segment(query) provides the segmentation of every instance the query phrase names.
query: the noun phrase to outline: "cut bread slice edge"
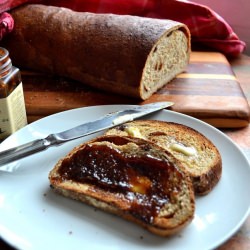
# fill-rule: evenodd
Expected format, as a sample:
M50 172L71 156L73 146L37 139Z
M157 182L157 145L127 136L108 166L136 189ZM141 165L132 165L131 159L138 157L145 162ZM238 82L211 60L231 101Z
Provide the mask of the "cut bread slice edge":
M140 95L143 100L145 100L158 90L160 89L174 78L185 70L189 62L190 56L190 37L189 30L185 27L179 25L178 29L174 27L166 31L159 39L153 47L148 56L143 70L140 86Z

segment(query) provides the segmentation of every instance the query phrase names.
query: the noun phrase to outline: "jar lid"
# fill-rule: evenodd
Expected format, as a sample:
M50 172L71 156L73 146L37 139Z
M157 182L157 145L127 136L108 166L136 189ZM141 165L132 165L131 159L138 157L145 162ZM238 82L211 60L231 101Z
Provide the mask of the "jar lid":
M2 72L2 73L9 69L12 65L11 63L11 59L9 58L9 54L8 50L7 50L4 48L0 47L0 72Z

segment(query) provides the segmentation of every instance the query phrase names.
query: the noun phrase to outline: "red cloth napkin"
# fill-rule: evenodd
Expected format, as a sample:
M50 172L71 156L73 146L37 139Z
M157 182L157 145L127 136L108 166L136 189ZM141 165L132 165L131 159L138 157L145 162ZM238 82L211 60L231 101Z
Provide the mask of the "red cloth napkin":
M85 11L97 13L104 13L125 14L141 16L164 19L172 19L184 23L189 27L192 37L192 47L198 46L202 47L205 46L211 50L219 51L228 56L236 56L242 52L245 48L245 43L239 39L227 22L215 12L208 7L190 1L172 0L91 0L74 0L70 1L66 0L46 0L36 1L15 0L11 1L12 6L5 6L5 10L0 4L0 12L5 11L26 2L39 2L45 4L70 8L76 11Z
M12 31L12 30L14 26L14 21L11 16L11 15L5 12L4 12L0 14L0 41L4 35Z

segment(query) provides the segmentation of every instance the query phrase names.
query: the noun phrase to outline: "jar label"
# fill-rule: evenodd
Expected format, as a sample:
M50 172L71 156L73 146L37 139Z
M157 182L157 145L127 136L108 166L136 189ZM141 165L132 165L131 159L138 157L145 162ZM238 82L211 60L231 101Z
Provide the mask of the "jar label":
M27 124L27 120L25 106L22 83L20 83L15 89L8 97L0 99L0 140L1 140L23 127Z

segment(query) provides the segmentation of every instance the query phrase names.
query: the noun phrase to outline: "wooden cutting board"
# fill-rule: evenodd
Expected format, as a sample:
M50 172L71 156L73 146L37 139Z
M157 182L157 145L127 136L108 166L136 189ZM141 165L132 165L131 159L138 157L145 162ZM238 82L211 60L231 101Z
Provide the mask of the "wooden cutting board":
M211 124L219 128L234 128L248 126L250 118L250 111L248 103L227 59L221 53L213 52L192 52L190 62L186 71L179 75L173 80L147 100L143 101L97 90L91 88L81 83L67 79L53 76L47 76L34 72L22 71L22 76L28 121L31 122L41 118L58 112L81 107L97 105L116 104L141 104L159 101L172 101L176 104L170 109L195 117Z

